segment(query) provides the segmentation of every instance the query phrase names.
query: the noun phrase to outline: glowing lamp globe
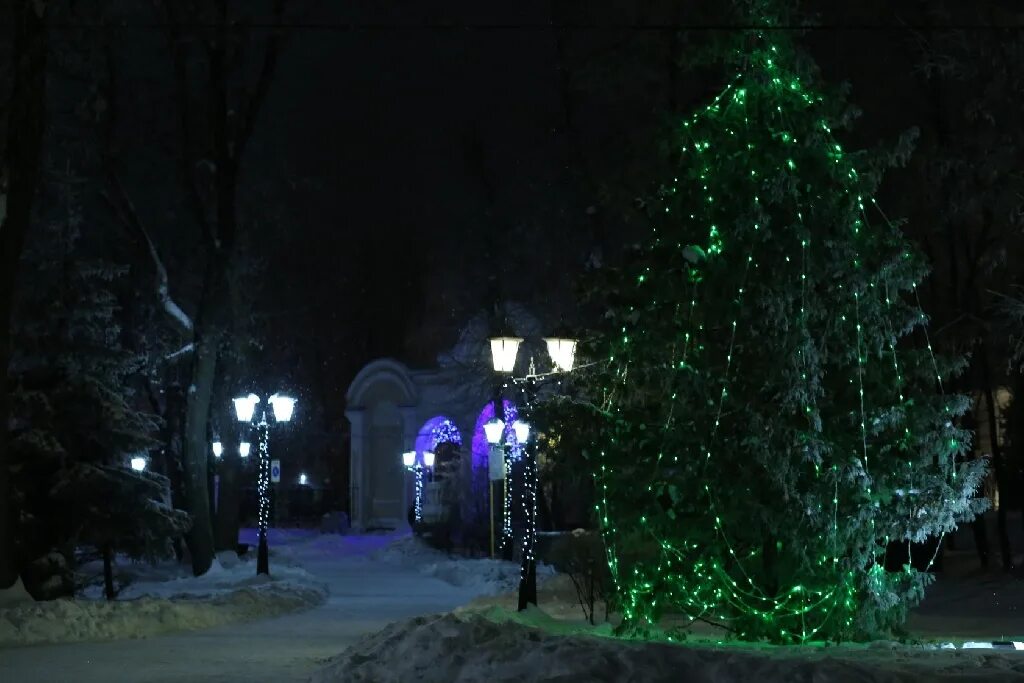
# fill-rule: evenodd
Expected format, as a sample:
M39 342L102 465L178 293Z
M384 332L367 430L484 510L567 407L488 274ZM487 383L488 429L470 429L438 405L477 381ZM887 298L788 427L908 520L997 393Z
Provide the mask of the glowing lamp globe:
M495 371L501 373L509 373L513 372L519 347L523 340L522 338L514 337L496 337L490 339L493 366Z
M275 419L279 422L287 422L291 419L296 401L294 398L279 394L274 394L269 400L273 410Z
M147 461L145 457L136 456L131 458L130 463L131 469L135 471L141 472L145 470L147 465Z
M251 422L255 411L256 405L260 402L260 398L256 395L251 393L245 397L234 398L233 401L237 418L240 422Z
M423 462L426 468L431 468L434 466L435 458L435 454L432 452L426 451L428 452L423 452Z
M494 418L483 425L484 430L487 442L492 445L500 443L505 428L505 424L501 419Z
M248 442L241 442L239 445L239 453L242 458L246 458L250 456L251 444Z
M413 467L415 463L416 459L416 451L411 451L403 453L402 457L403 465L408 468Z
M212 451L215 458L221 458L223 453L223 447L221 442L216 441L212 443Z
M302 485L306 485L308 481L307 475L305 473L301 473L299 477L299 484Z
M530 433L530 425L526 422L517 419L512 426L518 443L522 444L528 441Z
M545 340L549 354L557 370L564 372L569 372L573 369L577 342L575 339L562 338L545 338Z

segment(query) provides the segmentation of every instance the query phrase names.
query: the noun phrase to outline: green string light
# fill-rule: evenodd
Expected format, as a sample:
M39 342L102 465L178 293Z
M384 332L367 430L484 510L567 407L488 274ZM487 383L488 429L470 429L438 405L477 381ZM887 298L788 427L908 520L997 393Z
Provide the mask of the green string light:
M864 620L881 594L912 594L925 579L909 571L889 573L880 565L887 540L917 533L905 511L967 499L979 473L958 477L954 455L965 447L955 427L939 425L938 414L955 415L955 399L907 398L924 366L942 389L938 361L928 339L925 357L897 347L898 338L924 322L910 301L924 272L891 222L872 227L866 207L877 180L859 173L831 131L843 105L811 90L795 69L792 47L754 32L735 59L743 67L711 103L681 125L681 171L664 194L664 229L651 239L633 282L636 296L608 349L595 472L596 508L626 629L640 633L656 625L666 610L721 624L739 638L791 641L850 637L873 628ZM935 443L943 443L939 468L931 465ZM871 362L883 347L891 363ZM951 516L963 517L969 509L961 506Z

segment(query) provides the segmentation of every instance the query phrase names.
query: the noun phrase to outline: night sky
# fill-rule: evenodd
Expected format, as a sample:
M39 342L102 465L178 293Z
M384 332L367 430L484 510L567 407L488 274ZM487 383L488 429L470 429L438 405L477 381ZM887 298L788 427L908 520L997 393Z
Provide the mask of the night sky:
M345 390L358 369L374 358L394 356L416 367L430 367L470 318L502 299L525 302L546 322L586 325L574 284L587 261L614 262L625 248L645 238L649 227L646 202L673 171L672 131L680 119L720 88L723 77L713 60L713 44L736 29L727 5L663 0L533 0L500 6L494 3L308 0L288 5L280 56L240 166L238 190L241 289L248 313L237 329L245 342L247 375L289 386L306 396L304 416L320 427L320 444L343 444ZM150 4L124 1L107 17L93 8L60 5L52 27L52 42L75 57L53 61L50 90L52 117L45 158L50 173L69 167L92 182L83 199L97 224L98 248L133 267L142 302L152 275L137 239L125 234L103 199L108 181L99 158L111 148L122 181L168 265L171 293L192 313L198 304L204 248L176 174L181 154L174 77L165 25ZM836 4L823 0L802 6L815 27L800 38L831 87L846 83L861 114L847 140L856 147L890 146L911 128L919 131L918 150L942 149L974 94L970 79L929 79L922 44L957 25L967 46L1000 45L998 24L1011 21L1012 1L959 6L944 18L920 0ZM918 240L937 268L924 293L938 327L959 315L943 305L958 296L943 289L957 252L931 228L943 214L944 190L926 181L928 154L922 153L888 175L879 197L892 215L908 217L908 234ZM233 97L248 90L259 71L270 1L233 6L241 26L235 38L245 48L232 66L229 82ZM97 88L111 99L90 122L81 109ZM195 51L187 77L201 84L203 73ZM150 320L169 344L175 341L160 320ZM185 29L203 37L202 18ZM197 89L192 114L206 110ZM196 51L200 38L184 43Z

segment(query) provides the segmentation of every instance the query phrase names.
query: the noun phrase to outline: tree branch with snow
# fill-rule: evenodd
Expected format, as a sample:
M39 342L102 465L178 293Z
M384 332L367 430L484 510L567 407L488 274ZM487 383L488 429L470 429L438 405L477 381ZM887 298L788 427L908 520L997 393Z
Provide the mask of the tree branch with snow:
M117 194L116 200L104 192L104 198L127 228L135 232L145 245L148 253L154 265L156 277L156 296L163 310L182 333L191 334L194 328L192 320L170 295L168 272L148 231L142 223L131 199L117 175L112 172L108 174L111 186ZM171 355L178 356L189 347L187 347Z

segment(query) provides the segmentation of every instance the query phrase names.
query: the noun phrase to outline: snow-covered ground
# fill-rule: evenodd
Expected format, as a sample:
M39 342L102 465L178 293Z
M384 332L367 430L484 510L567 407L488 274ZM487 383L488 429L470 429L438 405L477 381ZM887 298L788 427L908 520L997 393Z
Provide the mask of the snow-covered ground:
M214 562L210 570L201 577L193 577L188 567L172 562L153 565L124 562L117 567L118 583L124 585L115 601L106 601L103 595L101 567L100 563L84 568L87 574L99 574L99 582L90 583L76 598L35 603L23 601L0 608L0 646L146 637L177 631L198 629L268 617L312 607L323 601L328 589L295 562L277 562L270 576L257 576L252 558L241 560L233 553L223 553Z
M450 557L399 534L337 536L305 531L274 530L271 537L271 572L283 584L327 586L327 600L312 609L271 618L138 639L0 648L0 681L318 681L578 681L701 681L707 683L802 681L829 683L928 681L956 683L1024 681L1024 652L943 650L942 642L986 638L1024 641L1024 583L995 575L959 577L941 581L911 620L911 629L927 644L914 646L891 643L835 647L782 648L724 645L695 638L685 645L611 639L609 627L583 625L571 582L541 567L541 609L519 615L512 611L518 567L511 563ZM140 573L124 594L131 601L192 599L210 603L238 591L264 587L248 573L252 567L223 562L211 575L199 579L169 574L163 569Z
M952 651L882 643L859 646L783 648L704 644L682 645L622 640L607 637L608 629L588 629L553 620L538 609L521 615L497 607L485 611L420 617L395 624L360 641L314 676L313 683L402 683L410 680L425 683L454 683L478 681L493 683L558 683L569 681L671 683L690 681L705 683L788 682L841 683L1005 683L1024 680L1024 653L1003 655L988 651Z
M418 615L446 612L483 594L509 589L518 576L517 566L488 560L453 559L398 534L338 536L291 530L271 530L271 575L299 566L329 590L325 601L313 609L271 618L143 639L0 648L0 681L236 681L305 681L328 660L365 635L378 631L390 623ZM159 590L163 596L216 590L216 585L204 587L188 579L163 583Z
M421 617L388 626L385 630L368 636L330 662L312 679L318 683L370 681L496 681L694 681L722 683L813 681L817 683L900 683L907 682L968 683L1024 681L1024 652L950 649L972 640L1024 640L1024 582L995 573L942 579L929 591L929 599L913 615L909 625L913 643L879 642L865 645L823 646L788 648L717 643L714 637L697 633L684 645L612 639L610 625L586 626L570 579L558 575L541 586L539 593L540 610L516 615L514 592L480 597L451 614Z

